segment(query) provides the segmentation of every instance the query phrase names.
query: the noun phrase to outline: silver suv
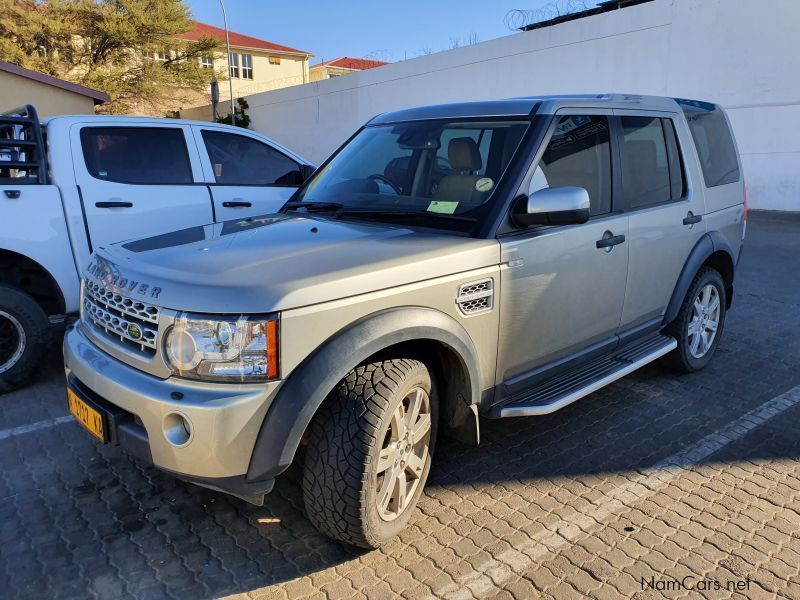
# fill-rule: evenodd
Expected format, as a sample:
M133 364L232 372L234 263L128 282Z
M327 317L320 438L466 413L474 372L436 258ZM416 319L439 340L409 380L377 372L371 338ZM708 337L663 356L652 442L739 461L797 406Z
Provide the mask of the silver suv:
M261 504L279 474L301 457L307 516L321 531L353 545L376 548L402 530L423 491L439 432L476 444L480 419L531 416L553 412L658 358L680 372L701 370L712 359L722 334L745 230L745 190L737 151L724 111L706 102L626 95L595 95L528 98L416 108L377 116L345 143L277 213L202 226L98 249L83 279L81 320L64 338L69 410L100 442L115 444L180 478Z

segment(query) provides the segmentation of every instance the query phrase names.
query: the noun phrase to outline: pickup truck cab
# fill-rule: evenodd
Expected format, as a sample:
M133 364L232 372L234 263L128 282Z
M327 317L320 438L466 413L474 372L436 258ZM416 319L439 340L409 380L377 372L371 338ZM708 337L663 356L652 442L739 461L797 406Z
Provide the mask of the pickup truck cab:
M84 275L82 319L65 335L64 350L70 411L101 442L119 445L141 459L184 479L261 503L279 474L301 459L307 517L324 533L357 546L376 547L395 536L407 522L424 487L440 431L477 444L480 418L533 417L553 412L659 358L682 373L703 369L713 357L722 337L744 235L744 182L735 143L723 109L711 103L655 97L613 95L538 97L415 108L376 116L333 155L277 214L250 221L240 220L99 248Z
M39 123L34 107L25 107L0 115L0 394L22 383L35 366L48 330L48 317L78 312L79 276L93 250L116 241L149 236L214 222L249 217L278 210L313 169L308 162L266 137L244 129L212 123L165 119L84 115L52 117Z

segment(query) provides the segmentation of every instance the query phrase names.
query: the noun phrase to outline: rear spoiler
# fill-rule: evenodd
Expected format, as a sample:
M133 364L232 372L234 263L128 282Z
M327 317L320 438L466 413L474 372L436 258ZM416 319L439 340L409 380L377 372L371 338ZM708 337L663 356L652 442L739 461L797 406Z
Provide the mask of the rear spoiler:
M0 184L48 184L48 171L47 158L41 125L35 108L31 105L27 105L15 109L0 113Z

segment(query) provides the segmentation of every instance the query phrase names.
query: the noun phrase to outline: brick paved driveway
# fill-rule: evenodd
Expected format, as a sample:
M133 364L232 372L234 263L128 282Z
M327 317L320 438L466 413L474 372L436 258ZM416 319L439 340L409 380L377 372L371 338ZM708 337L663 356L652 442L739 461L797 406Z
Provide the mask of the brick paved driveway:
M357 553L318 535L303 517L301 492L290 477L280 481L262 509L182 482L138 464L113 447L98 448L65 414L60 352L56 346L34 385L0 399L0 597L201 598L241 594L251 597L499 597L612 598L621 597L800 597L800 218L751 215L747 248L727 329L716 361L702 374L678 377L651 366L549 417L483 422L483 446L473 450L445 441L439 448L422 506L401 538L379 552Z

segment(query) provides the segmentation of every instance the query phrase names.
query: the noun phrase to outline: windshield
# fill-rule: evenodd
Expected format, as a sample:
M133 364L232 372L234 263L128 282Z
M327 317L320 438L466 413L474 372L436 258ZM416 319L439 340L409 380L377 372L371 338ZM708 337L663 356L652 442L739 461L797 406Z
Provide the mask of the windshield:
M366 127L343 148L306 186L291 207L311 210L313 202L317 209L335 211L340 218L351 216L387 220L412 217L426 226L464 229L469 229L483 212L529 125L529 121L465 121L437 120Z

